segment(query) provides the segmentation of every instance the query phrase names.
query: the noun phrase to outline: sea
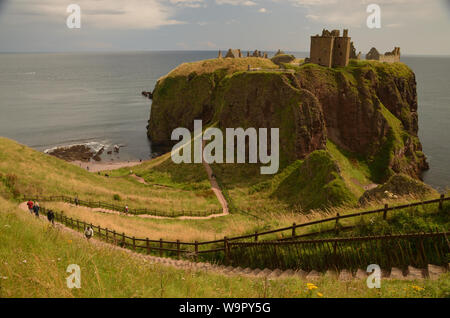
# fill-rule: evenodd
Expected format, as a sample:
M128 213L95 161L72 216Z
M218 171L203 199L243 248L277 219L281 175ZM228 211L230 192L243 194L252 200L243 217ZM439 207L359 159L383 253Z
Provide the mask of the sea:
M88 145L94 150L111 149L116 145L121 147L119 153L107 154L106 150L102 156L104 160L121 161L147 159L152 156L151 143L146 136L146 127L150 115L151 101L141 95L141 91L152 91L159 78L181 63L217 57L217 51L144 51L142 52L48 53L0 53L0 136L8 137L43 152L59 147L81 144ZM419 106L419 136L431 169L423 174L424 181L439 190L443 190L450 186L450 57L424 56L403 56L402 61L411 67L416 74ZM308 52L289 52L299 57L308 57Z

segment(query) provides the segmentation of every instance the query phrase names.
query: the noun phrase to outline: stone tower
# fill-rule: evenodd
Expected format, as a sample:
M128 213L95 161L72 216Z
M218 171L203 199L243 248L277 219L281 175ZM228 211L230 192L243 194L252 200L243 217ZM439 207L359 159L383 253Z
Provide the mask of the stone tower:
M310 61L312 63L318 64L326 67L347 66L349 61L351 39L348 35L348 30L344 28L342 38L340 35L340 30L335 30L329 31L324 29L321 36L317 35L315 36L311 36Z

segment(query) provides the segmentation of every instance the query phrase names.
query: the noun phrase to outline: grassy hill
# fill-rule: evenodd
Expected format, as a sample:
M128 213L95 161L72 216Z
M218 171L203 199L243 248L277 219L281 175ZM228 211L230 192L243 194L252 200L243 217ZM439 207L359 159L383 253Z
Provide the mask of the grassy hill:
M72 234L52 228L46 221L40 220L17 208L16 204L8 201L0 197L0 271L0 297L448 297L450 288L450 273L435 281L426 280L416 282L383 280L381 289L367 289L365 281L339 282L332 278L325 277L315 283L318 288L310 292L306 286L307 281L292 278L288 279L267 280L254 278L228 277L213 273L198 271L183 270L161 265L152 265L125 252L100 246ZM68 289L66 285L66 269L69 264L78 264L81 269L81 289Z
M18 197L22 195L45 196L59 195L76 196L84 200L114 202L118 205L128 205L134 208L145 208L168 212L175 210L181 210L190 211L219 210L220 206L214 194L209 187L206 173L201 165L193 167L195 170L196 180L190 180L188 192L176 187L162 187L142 184L129 176L130 169L122 169L123 174L120 178L112 176L108 178L103 175L92 173L57 158L44 154L5 138L0 138L0 192L8 192L12 196ZM120 201L114 200L114 197L120 198ZM152 165L159 162L155 161Z

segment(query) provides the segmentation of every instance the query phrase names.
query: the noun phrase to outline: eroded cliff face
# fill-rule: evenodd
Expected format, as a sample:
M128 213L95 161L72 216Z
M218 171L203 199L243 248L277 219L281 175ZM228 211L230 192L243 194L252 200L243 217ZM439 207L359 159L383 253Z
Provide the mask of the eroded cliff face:
M328 138L342 148L353 153L362 155L367 159L375 181L380 182L387 180L392 174L402 172L418 178L427 165L418 136L417 104L416 83L414 73L405 65L400 63L394 64L363 62L354 61L349 67L342 69L326 69L311 65L300 69L296 74L297 82L300 87L309 91L320 100L326 124Z
M207 71L177 72L158 81L153 93L153 102L148 133L153 145L169 147L174 143L170 139L172 130L178 127L186 127L192 130L194 119L203 119L204 126L214 123L220 128L280 128L280 153L284 164L303 158L315 150L325 149L327 137L351 155L366 159L374 181L383 182L395 173L401 172L417 178L427 166L418 137L416 84L414 74L407 66L401 63L390 64L364 61L353 61L348 67L331 69L309 64L297 67L293 73L265 71L247 72L244 67L245 63L231 72L226 68L211 68L211 62Z

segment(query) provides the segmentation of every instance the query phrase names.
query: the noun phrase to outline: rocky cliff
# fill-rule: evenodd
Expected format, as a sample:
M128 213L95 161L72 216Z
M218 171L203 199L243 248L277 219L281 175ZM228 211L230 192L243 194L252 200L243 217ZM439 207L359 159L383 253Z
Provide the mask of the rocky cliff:
M213 123L222 128L233 127L280 128L280 151L282 164L286 165L295 160L303 158L315 150L325 149L327 137L350 155L367 161L373 181L382 183L395 173L404 173L416 178L427 166L418 137L416 83L414 73L403 63L386 64L373 61L352 61L348 67L331 69L312 64L305 64L301 66L286 65L291 71L275 71L278 67L269 60L256 58L217 59L184 64L159 80L153 92L153 101L147 134L155 147L171 147L170 135L174 128L186 127L192 130L194 119L202 119L205 126ZM248 66L262 69L258 71L247 71Z

